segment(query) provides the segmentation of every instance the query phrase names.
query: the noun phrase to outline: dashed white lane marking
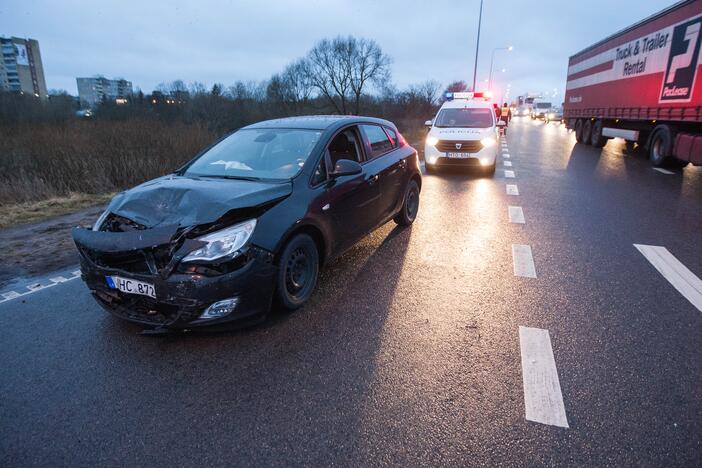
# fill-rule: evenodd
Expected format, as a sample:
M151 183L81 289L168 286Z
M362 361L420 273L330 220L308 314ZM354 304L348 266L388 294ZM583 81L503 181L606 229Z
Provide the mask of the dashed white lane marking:
M517 196L519 195L518 186L513 184L507 184L506 187L506 191L507 195L512 195Z
M505 178L515 178L515 172L511 170L506 170L504 171L505 175Z
M526 420L565 428L569 427L567 419L559 380L550 338L548 330L520 326L519 330L522 370Z
M504 161L504 166L508 167L512 167L512 162L508 161Z
M510 158L510 154L508 153L503 153L502 157L503 155L503 157L508 159Z
M522 207L518 206L508 206L508 212L509 222L519 224L525 224L525 218Z
M661 168L654 168L654 170L667 175L671 175L675 174L674 172Z
M537 277L531 249L530 245L512 244L513 266L514 275L520 277L535 278Z
M659 272L668 281L689 301L702 313L702 281L664 247L647 245L633 244Z
M63 276L58 276L50 278L48 283L37 283L26 286L23 291L8 291L0 294L1 297L0 302L1 303L16 299L57 285L63 283L73 280L80 277L80 270L71 271L71 276L67 278Z

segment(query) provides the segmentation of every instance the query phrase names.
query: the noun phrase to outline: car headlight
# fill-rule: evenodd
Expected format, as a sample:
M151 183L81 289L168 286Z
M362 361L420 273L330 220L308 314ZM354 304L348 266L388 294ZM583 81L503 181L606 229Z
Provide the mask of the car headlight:
M226 256L235 257L240 249L248 242L256 226L256 219L251 219L224 229L206 235L198 238L199 241L206 242L206 245L194 250L182 259L182 262L203 261L212 261Z
M555 118L555 114L553 113L549 113L548 117L551 119Z
M438 138L435 137L430 135L429 137L428 135L425 142L431 146L435 146L438 142L439 141Z
M495 138L491 137L487 137L482 139L481 138L481 142L482 146L487 148L488 147L494 146L496 143L496 142Z
M94 224L92 230L94 231L98 231L106 219L109 214L109 210L106 209L97 219Z

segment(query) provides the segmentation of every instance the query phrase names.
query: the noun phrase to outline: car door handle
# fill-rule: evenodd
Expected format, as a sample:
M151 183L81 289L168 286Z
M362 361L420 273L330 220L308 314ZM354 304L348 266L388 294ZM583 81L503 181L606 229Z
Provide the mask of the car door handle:
M378 174L371 176L368 180L370 181L368 182L372 184L376 182L377 182L379 178Z
M400 167L403 168L407 165L407 163L405 159L401 159L399 162Z

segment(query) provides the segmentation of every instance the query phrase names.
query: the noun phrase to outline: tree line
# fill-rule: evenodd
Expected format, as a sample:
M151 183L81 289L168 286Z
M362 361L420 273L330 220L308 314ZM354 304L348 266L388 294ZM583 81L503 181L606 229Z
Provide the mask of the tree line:
M405 128L414 127L434 115L439 101L440 84L430 79L399 90L391 82L391 59L374 40L350 36L320 40L305 56L290 63L280 72L263 81L238 81L229 86L219 83L209 87L197 82L186 84L182 79L158 85L152 93L145 94L139 90L129 98L127 105L105 100L94 110L93 119L120 120L136 118L152 118L169 122L200 123L220 134L260 120L289 116L311 114L363 114L386 118ZM39 101L32 96L0 93L0 123L37 122L60 122L76 118L77 102L65 93L52 93L48 101Z

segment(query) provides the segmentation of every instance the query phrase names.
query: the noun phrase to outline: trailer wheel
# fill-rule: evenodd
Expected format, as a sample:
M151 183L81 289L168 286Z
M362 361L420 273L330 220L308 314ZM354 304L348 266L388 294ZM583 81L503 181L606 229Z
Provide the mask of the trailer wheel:
M671 159L673 138L672 131L668 125L660 125L655 129L650 141L649 148L649 160L654 167L661 167L669 164Z
M583 123L582 119L578 119L575 121L574 128L575 132L576 140L579 144L583 142Z
M591 145L596 147L601 148L607 143L607 138L602 135L603 125L603 121L598 119L592 126L591 131L591 142L590 140Z
M592 119L588 119L583 122L582 135L583 143L587 144L591 144L592 130L593 125L592 124Z

